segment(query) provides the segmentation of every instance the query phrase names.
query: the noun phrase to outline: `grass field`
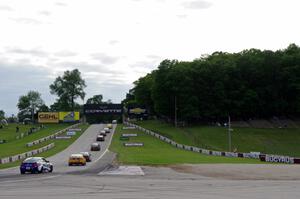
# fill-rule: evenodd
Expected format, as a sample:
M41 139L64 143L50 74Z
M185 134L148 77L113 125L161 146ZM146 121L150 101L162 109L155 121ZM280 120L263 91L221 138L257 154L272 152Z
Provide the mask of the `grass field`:
M234 128L232 135L232 149L236 148L240 152L245 152L256 151L264 153L286 155L300 157L300 129L284 128L286 129L267 129L245 128ZM199 126L184 128L175 128L171 125L158 121L151 120L147 121L137 122L137 124L167 137L179 143L213 150L224 151L228 151L228 133L227 128L221 127Z
M111 144L110 150L117 153L117 158L119 163L123 164L146 165L162 165L171 164L194 163L260 163L260 161L252 159L234 158L219 157L211 156L184 150L178 149L158 139L137 130L122 130L123 125L118 125ZM136 137L131 137L129 141L122 141L119 139L122 133L136 133L139 135ZM145 146L141 147L127 147L123 146L123 142L143 142Z
M49 140L37 145L35 145L31 147L26 147L26 143L46 136L52 134L61 129L63 129L71 125L69 124L55 124L51 125L46 125L46 128L42 130L23 138L23 139L16 140L12 140L9 142L4 144L0 144L0 157L4 157L13 155L39 148L54 142L56 146L52 149L48 151L47 151L37 155L39 156L48 157L53 155L65 149L66 148L76 140L88 127L88 125L81 125L77 128L81 128L82 130L81 132L77 132L77 134L70 139L58 139L60 140L53 139ZM17 162L5 164L0 164L0 169L6 168L19 165L20 163L19 161Z

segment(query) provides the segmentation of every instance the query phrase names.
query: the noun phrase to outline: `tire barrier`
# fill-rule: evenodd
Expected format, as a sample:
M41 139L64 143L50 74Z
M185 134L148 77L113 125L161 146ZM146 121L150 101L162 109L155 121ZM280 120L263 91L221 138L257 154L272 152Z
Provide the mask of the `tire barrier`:
M27 143L26 146L28 147L32 147L30 146L36 145L49 140L52 139L53 139L57 136L75 127L79 126L80 123L78 123L73 125L72 125L68 127L53 134L39 139L32 142Z
M55 144L53 143L50 144L35 150L30 151L20 154L19 154L12 156L8 157L0 158L0 164L4 164L14 162L25 159L26 158L31 157L35 155L49 150L53 148L54 146L55 148Z
M260 161L269 162L279 163L294 164L300 164L300 158L296 158L287 156L276 155L266 154L261 154L258 152L243 153L233 152L214 151L191 146L183 145L176 142L170 139L152 131L139 126L128 122L123 123L129 127L128 129L133 128L140 130L145 133L157 138L176 147L177 148L207 155L220 156L230 157L237 158L237 157L242 158L259 159Z

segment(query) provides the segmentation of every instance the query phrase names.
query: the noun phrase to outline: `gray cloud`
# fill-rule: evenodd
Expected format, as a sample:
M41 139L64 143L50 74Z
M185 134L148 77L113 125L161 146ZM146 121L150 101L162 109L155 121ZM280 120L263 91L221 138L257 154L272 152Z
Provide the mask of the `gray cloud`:
M13 11L14 9L9 6L2 5L4 6L0 6L0 11Z
M38 13L39 15L50 16L52 13L50 11L44 10L43 11L39 11Z
M62 51L57 52L53 54L54 56L61 57L67 57L76 56L77 54L77 53L70 51L66 50L62 50Z
M25 94L30 90L35 90L41 93L44 100L47 105L51 105L55 100L56 96L50 94L49 85L53 83L54 79L58 76L64 74L62 72L53 76L52 68L47 68L37 65L31 63L29 59L8 60L1 58L0 65L1 76L0 81L0 109L2 109L8 114L16 114L17 110L16 106L19 96ZM63 71L77 68L82 72L82 76L85 80L87 85L86 91L87 95L86 99L96 94L103 94L105 99L111 99L115 102L119 102L124 98L126 93L133 85L127 83L124 79L124 74L110 70L106 67L99 65L95 65L84 62L60 62L50 65L54 68L62 68Z
M86 82L88 86L87 86L86 90L87 96L85 97L85 101L94 95L98 94L102 94L104 98L104 100L112 99L113 103L120 103L126 96L127 91L132 88L132 84L127 84L121 83L123 84L109 83L104 83L106 84L99 83L92 81L87 80Z
M108 42L110 43L108 44L114 45L119 43L119 41L117 40L112 40Z
M19 60L12 62L0 61L1 78L0 79L0 105L1 105L0 109L2 109L9 115L18 113L16 107L19 97L20 96L26 94L30 90L34 90L39 91L42 95L42 97L45 101L48 104L53 102L54 97L49 95L49 86L53 80L48 77L49 71L45 70L45 68L35 65L31 64L29 60Z
M111 71L106 67L102 65L90 64L86 62L76 62L66 61L64 62L60 62L52 63L54 67L59 67L63 68L70 69L78 68L80 71L85 72L99 72L103 74L107 73L111 73L113 71ZM51 64L50 62L49 64Z
M110 56L104 53L94 53L96 54L91 54L91 57L96 60L98 60L103 64L112 64L117 62L120 58L121 57L116 57Z
M182 4L184 8L189 9L206 9L212 6L212 3L205 1L199 0L196 0L192 1L187 1Z
M35 56L43 57L47 57L49 54L41 49L37 48L31 49L24 49L17 47L7 47L6 50L7 53L10 53L21 54Z
M160 60L162 59L160 56L156 55L147 55L147 58L151 59Z
M180 14L182 15L177 15L178 18L182 19L187 18L188 15L184 14Z
M146 70L152 70L156 68L158 63L158 61L154 60L150 61L140 61L130 65L130 67L132 67L134 71L141 73L139 72L143 71L144 72Z
M31 18L27 18L21 17L19 18L10 18L11 20L16 22L17 23L27 24L32 25L40 25L45 23L43 22L42 21Z
M67 4L62 2L56 2L55 5L60 6L67 6Z

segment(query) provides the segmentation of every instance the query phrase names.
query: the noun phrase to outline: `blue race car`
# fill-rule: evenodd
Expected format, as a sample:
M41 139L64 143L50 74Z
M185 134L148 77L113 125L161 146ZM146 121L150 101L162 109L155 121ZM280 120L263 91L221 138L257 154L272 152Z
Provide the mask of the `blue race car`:
M45 171L52 172L53 170L53 166L49 161L42 157L31 157L26 159L21 163L20 168L20 172L21 174L25 174L26 172L37 173L41 173Z

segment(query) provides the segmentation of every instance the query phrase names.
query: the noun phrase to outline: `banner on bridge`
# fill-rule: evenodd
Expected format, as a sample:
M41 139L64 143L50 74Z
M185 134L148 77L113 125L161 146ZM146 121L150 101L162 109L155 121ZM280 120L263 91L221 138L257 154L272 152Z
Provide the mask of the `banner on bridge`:
M122 115L123 111L123 105L121 104L85 104L84 107L84 114L87 115Z

